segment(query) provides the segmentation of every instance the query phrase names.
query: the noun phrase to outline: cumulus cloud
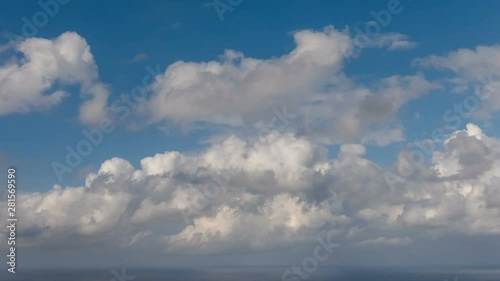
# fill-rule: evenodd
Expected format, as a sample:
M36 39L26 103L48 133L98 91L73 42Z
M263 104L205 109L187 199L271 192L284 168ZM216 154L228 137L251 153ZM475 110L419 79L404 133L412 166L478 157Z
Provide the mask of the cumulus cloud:
M151 88L152 93L149 99L141 105L139 111L149 119L150 123L166 121L172 124L187 124L195 122L233 126L252 125L272 115L273 109L286 107L299 118L287 126L296 133L309 136L326 143L341 143L361 140L365 142L383 145L404 139L401 125L395 118L399 108L410 100L416 98L437 87L437 85L429 82L421 75L399 76L388 77L368 86L360 85L346 76L343 71L345 59L350 56L354 48L353 41L348 31L340 31L330 26L320 31L306 30L295 32L293 36L296 46L289 53L268 59L247 58L243 53L233 50L226 50L219 61L199 62L189 62L179 61L170 65L163 74L157 76L155 82ZM402 34L385 34L378 38L371 47L387 47L394 49L411 45Z
M334 230L335 243L360 247L372 247L378 245L404 246L415 242L450 235L465 235L474 236L500 234L500 192L498 188L500 169L500 140L485 135L477 125L469 124L466 129L457 131L442 143L442 149L435 151L430 164L421 164L413 175L405 175L403 182L395 186L387 181L387 173L397 173L408 154L402 153L392 167L383 167L365 158L366 148L359 144L344 144L335 158L329 158L327 149L306 139L289 134L273 132L252 142L233 136L213 144L201 152L188 154L170 151L142 159L138 168L125 159L113 158L104 162L98 171L87 176L85 186L61 188L57 185L49 192L20 194L18 202L21 211L18 234L26 247L53 247L76 243L90 247L101 245L116 247L146 247L163 248L168 251L190 253L222 253L242 250L251 251L295 246L310 243L318 233L324 230Z
M342 44L350 44L348 35L328 27L324 32L306 31L301 31L294 34L297 47L288 54L278 58L266 60L246 58L242 53L228 49L224 54L221 62L215 61L198 63L190 62L177 62L169 66L163 75L159 76L153 88L154 95L146 105L152 112L154 121L169 117L175 121L183 121L208 120L218 114L237 118L262 109L266 102L271 102L276 99L291 99L320 84L341 69L343 59Z
M62 86L69 85L81 85L82 98L86 100L80 111L80 119L83 123L92 124L107 115L106 103L109 92L106 87L99 82L98 75L98 70L89 46L84 38L73 32L67 32L52 40L40 38L29 38L16 44L15 51L21 53L23 57L13 57L5 61L0 67L0 116L15 113L24 113L52 108L60 103L69 94Z

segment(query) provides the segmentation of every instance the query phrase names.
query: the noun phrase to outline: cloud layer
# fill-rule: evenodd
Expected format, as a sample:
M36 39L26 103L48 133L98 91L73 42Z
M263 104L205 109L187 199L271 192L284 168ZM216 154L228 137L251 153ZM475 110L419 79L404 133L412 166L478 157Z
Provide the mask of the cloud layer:
M45 247L77 243L91 248L101 244L116 247L160 247L170 252L199 253L223 253L243 250L256 251L311 242L317 233L326 229L335 231L335 241L340 244L361 247L376 245L407 245L415 241L433 239L452 234L477 235L500 235L500 192L498 188L500 169L500 140L486 136L477 125L468 124L466 129L457 131L444 141L440 150L434 152L428 165L414 165L415 172L404 177L404 182L393 184L387 180L388 173L403 174L397 170L411 162L404 151L392 168L383 167L365 158L366 148L358 144L343 144L336 158L329 159L327 149L302 138L288 134L272 133L252 142L232 136L196 154L186 154L170 151L142 159L140 168L135 168L125 159L115 158L105 161L98 172L87 175L85 186L61 188L57 185L49 192L21 194L18 200L20 206L19 235L24 246Z
M422 73L384 77L366 85L345 73L346 58L357 58L362 50L356 48L348 31L341 31L329 26L320 31L303 30L292 33L295 46L290 52L271 58L252 58L234 50L226 50L219 60L204 62L175 62L154 78L146 99L140 101L130 123L152 125L201 125L211 128L218 126L237 133L212 138L208 147L196 152L167 151L142 159L135 168L127 159L113 158L103 162L98 170L87 175L83 186L55 186L47 192L19 193L19 240L23 247L36 249L77 248L161 249L171 253L208 254L253 252L309 245L321 231L332 230L334 243L345 247L404 246L451 236L482 237L500 234L500 139L486 135L479 126L470 123L462 130L457 129L442 141L434 140L429 161L415 161L412 151L400 151L395 162L388 166L371 161L365 155L374 145L383 146L405 140L404 126L398 115L401 108L433 90L451 85L450 92L465 93L473 91L479 96L490 95L472 112L474 117L489 119L500 109L498 46L479 46L474 49L462 49L440 56L434 55L414 60L415 68L448 70L443 79L428 80ZM69 31L54 39L29 38L16 45L17 56L11 56L0 68L0 115L31 112L56 107L68 95L67 86L79 86L82 99L79 118L83 124L92 125L110 117L113 107L108 108L109 87L100 82L96 63L85 39ZM407 49L417 46L407 36L397 33L379 34L368 46L390 50ZM256 127L259 135L242 133L244 126ZM332 158L332 144L339 144L338 156Z

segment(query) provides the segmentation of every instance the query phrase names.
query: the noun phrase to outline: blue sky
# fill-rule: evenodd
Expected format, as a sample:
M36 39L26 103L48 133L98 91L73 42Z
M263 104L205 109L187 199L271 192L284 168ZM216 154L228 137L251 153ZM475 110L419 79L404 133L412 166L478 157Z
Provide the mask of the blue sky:
M191 172L217 169L217 161L232 163L244 172L230 186L247 190L237 195L225 189L229 198L262 196L261 200L286 200L284 192L314 209L326 186L335 193L342 181L351 180L342 168L375 177L347 184L353 188L383 181L374 175L396 171L413 142L431 139L437 149L426 157L425 168L408 179L407 189L443 182L446 186L457 185L455 192L462 195L461 187L471 185L491 196L500 194L493 187L498 170L493 156L498 150L500 100L494 92L491 99L478 104L477 115L460 119L460 125L452 129L442 115L472 95L483 77L493 77L490 87L497 88L495 78L500 77L496 31L500 26L498 1L399 1L401 12L393 15L387 25L369 39L369 46L360 48L353 42L381 10L386 10L390 1L243 1L220 17L210 1L73 1L57 5L58 11L28 36L21 36L26 30L24 18L32 22L43 8L35 2L0 2L1 70L14 66L29 69L25 83L31 85L38 74L43 80L30 97L20 98L16 106L12 84L0 80L0 125L0 167L13 166L18 169L20 190L35 202L38 196L52 196L54 192L77 192L79 187L89 185L96 190L116 195L116 209L102 211L133 221L140 215L137 206L163 206L161 202L180 206L179 191L144 195L143 201L133 201L138 184L157 191L175 181L175 188L192 187L203 181ZM423 226L417 230L401 227L391 239L382 229L376 238L361 235L357 241L339 238L352 244L416 245L412 233L418 238L444 234L427 233L426 226L457 227L450 203L437 187L436 197L444 196L427 214L444 213L434 221L419 221L411 212L423 199L407 202L408 196L395 199L407 211L400 214L403 224ZM54 169L54 162L65 164L66 146L74 148L83 140L82 130L94 130L99 127L92 121L115 120L116 130L103 136L103 141L60 181ZM154 216L145 222L155 230L146 232L130 229L131 245L144 236L149 247L166 235L169 249L180 250L204 246L182 240L191 230L177 226L164 232L157 225L165 221L155 208L144 212ZM155 83L147 85L146 98L123 120L117 121L112 104L123 95L129 95L134 87L143 85L143 78L155 68ZM255 129L274 117L271 111L285 106L299 117L283 128L271 128L270 137ZM32 238L48 244L62 233L49 216L34 224L26 230L49 228L48 236ZM51 70L48 60L35 61L50 51L62 56L73 51L82 59L74 64L55 60L56 70ZM218 201L198 216L199 220L234 214ZM356 222L369 216L367 211L356 217L359 202L348 197L343 204L345 215ZM35 106L35 99L63 89L66 97L50 106ZM245 150L244 157L260 151L274 160L235 160L226 149ZM456 229L455 233L476 239L481 234L499 237L495 227L489 232L479 225L473 229ZM497 214L488 209L482 213L459 212L465 222L480 218L488 221ZM236 240L232 253L255 246L252 242ZM435 128L443 128L447 141L436 141L431 134ZM331 45L344 42L355 53L347 55ZM277 152L290 143L306 152ZM207 237L216 249L207 246L206 251L218 253L221 241ZM324 173L303 186L299 183L311 173ZM389 217L388 205L380 203L374 210ZM270 138L271 146L248 141L257 137ZM84 101L98 101L88 112L83 115ZM300 218L327 216L320 210ZM81 226L85 235L101 235ZM168 206L163 215L168 218L173 207ZM93 59L84 60L86 47ZM110 219L119 230L122 221ZM28 110L21 110L24 103L34 105ZM285 247L271 238L267 243ZM52 191L55 184L62 186L62 191ZM25 208L44 209L34 203ZM99 86L106 87L102 92L92 92ZM264 172L250 165L270 168ZM242 147L230 135L246 143ZM229 208L246 209L236 203ZM12 42L12 33L22 37ZM240 53L224 54L225 50L234 50ZM331 172L319 172L326 165ZM148 169L143 163L154 162ZM256 186L269 186L263 191ZM18 97L27 91L20 89ZM268 172L275 176L271 181Z
M365 24L374 19L369 11L380 9L387 3L364 1L345 1L341 2L321 1L310 3L303 1L244 2L232 11L224 14L224 21L220 20L214 8L203 1L149 1L145 3L124 2L119 5L97 1L73 1L60 7L60 12L36 33L36 37L53 38L66 31L75 31L87 40L98 64L101 80L111 86L111 100L123 93L127 93L140 82L145 73L145 67L158 65L163 69L177 60L192 61L205 61L217 59L225 49L234 49L254 58L268 58L281 55L291 50L294 44L290 32L302 29L320 29L329 24L339 28L346 26L364 28ZM496 2L479 5L469 1L463 1L459 4L449 1L437 3L402 1L403 13L394 16L383 32L396 32L409 35L419 46L410 50L389 53L384 50L368 50L362 54L362 58L346 64L346 72L360 81L368 81L396 74L408 74L416 71L411 66L412 59L432 54L440 54L459 48L471 48L478 44L491 45L498 41L489 31L497 29L499 24L495 11ZM81 129L75 115L79 101L75 93L62 104L48 111L2 117L0 121L3 128L9 132L2 140L2 145L12 161L36 177L36 180L25 179L29 190L47 190L56 179L48 164L64 157L65 153L63 147L77 143L81 138ZM98 164L111 157L125 157L136 163L139 159L156 152L168 150L186 150L200 147L200 140L209 136L209 132L187 132L179 136L166 135L154 127L131 133L121 128L106 138L103 144L84 160L82 166L95 168ZM439 116L449 105L454 97L447 94L446 90L429 97L413 102L401 110L400 115L405 121L407 139L421 139L425 133L439 126ZM41 9L39 5L33 4L4 2L2 9L10 12L2 15L1 20L4 33L22 34L22 17L30 18ZM368 156L381 160L396 152L390 148L369 147ZM134 63L128 62L138 54L147 54L147 59ZM62 184L73 185L79 183L82 178L73 176ZM25 130L20 128L38 128L37 139L31 138L35 129ZM136 143L138 147L132 151L126 149L131 142ZM423 117L419 121L414 118L416 111Z

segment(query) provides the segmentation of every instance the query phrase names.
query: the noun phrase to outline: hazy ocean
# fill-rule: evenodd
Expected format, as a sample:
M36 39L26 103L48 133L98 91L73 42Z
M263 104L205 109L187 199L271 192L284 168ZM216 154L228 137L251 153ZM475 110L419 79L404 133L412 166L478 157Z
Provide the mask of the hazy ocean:
M60 270L23 270L15 274L0 273L0 280L47 281L164 281L247 281L253 280L258 281L281 281L283 272L290 268L280 267L271 267L267 268L221 268L199 269L145 269L127 268L125 272L130 277L120 278L113 275L111 269L75 270L68 269ZM445 281L500 281L500 269L487 268L479 269L434 269L430 270L416 269L379 269L341 268L321 268L314 272L306 279L294 279L290 276L289 281L307 280L316 281L336 280L341 281ZM120 268L116 272L120 272Z

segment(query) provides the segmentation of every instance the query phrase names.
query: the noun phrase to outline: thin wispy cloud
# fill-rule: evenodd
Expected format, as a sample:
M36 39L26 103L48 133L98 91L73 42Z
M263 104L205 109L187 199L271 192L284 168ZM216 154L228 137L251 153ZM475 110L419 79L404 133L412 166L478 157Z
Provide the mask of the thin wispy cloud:
M149 55L145 53L139 53L133 56L133 57L129 59L125 59L124 62L129 63L136 63L143 62L149 59Z

